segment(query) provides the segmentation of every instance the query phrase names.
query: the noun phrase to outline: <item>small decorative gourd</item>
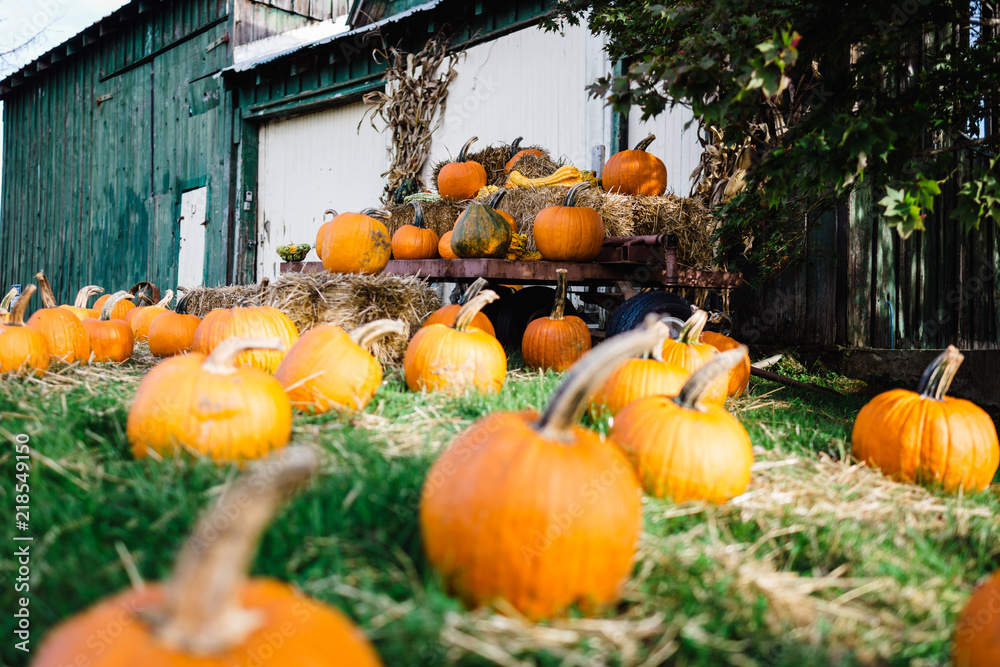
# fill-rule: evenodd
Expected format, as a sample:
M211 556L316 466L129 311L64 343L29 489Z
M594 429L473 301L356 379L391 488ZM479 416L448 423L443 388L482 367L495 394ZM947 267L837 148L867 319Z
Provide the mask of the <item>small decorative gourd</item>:
M533 232L536 245L543 258L550 261L588 262L594 260L600 252L605 236L605 232L602 218L594 209L575 205L580 192L590 187L589 182L584 181L570 187L561 206L548 206L539 211L534 220Z
M453 326L457 315L462 306L478 294L488 284L486 280L480 277L475 280L465 291L457 304L451 304L443 306L429 315L422 326L428 326L432 324L443 324L447 326ZM471 322L471 326L481 329L495 337L495 330L489 318L483 312L477 312Z
M37 289L35 285L28 285L14 304L5 323L0 326L0 374L11 372L23 373L32 372L40 376L50 366L50 356L45 338L40 332L24 323L24 314L31 298Z
M634 195L660 196L664 194L667 186L667 172L664 163L645 149L656 139L654 135L650 134L638 144L634 150L626 150L615 154L605 164L602 174L602 185L607 192Z
M852 452L855 458L881 470L886 475L905 482L938 485L949 491L979 491L987 488L996 473L1000 459L1000 447L994 423L987 413L970 401L945 396L964 358L957 348L950 346L927 367L916 392L898 389L881 393L863 407L856 418L852 432Z
M462 148L456 161L444 165L439 172L437 179L438 193L443 197L461 200L473 198L487 182L486 171L482 164L474 161L466 161L467 153L470 147L479 137L471 137Z
M557 272L557 286L553 310L548 318L538 318L529 322L523 336L521 350L525 364L530 368L563 372L571 366L591 348L591 339L590 330L580 317L564 315L566 297L568 285L566 269L559 268Z
M381 365L369 350L374 343L389 335L406 336L408 329L406 324L398 320L380 319L356 328L349 333L334 324L319 324L302 335L285 357L275 374L275 378L283 385L294 407L306 411L320 413L339 406L360 411L369 403L382 381L383 373Z
M348 213L340 214L327 223L322 238L317 241L317 251L322 258L324 268L329 272L346 273L377 274L384 270L391 256L391 240L385 224L378 218L387 219L390 214L386 209L367 208L358 213Z
M87 332L91 350L91 362L96 363L121 363L130 359L134 348L134 335L130 326L121 319L112 318L113 313L122 311L118 305L135 297L124 291L119 291L109 296L102 307L98 319L91 318L83 320L82 324Z
M414 209L414 223L401 226L392 236L391 244L393 257L400 260L431 259L438 257L438 249L439 237L433 230L426 227L424 213L419 201L410 202Z
M229 338L276 338L283 342L281 346L249 350L239 355L236 362L238 366L253 366L272 374L280 364L286 353L298 339L298 331L295 325L281 310L269 305L256 306L245 301L230 309L216 309L211 311L202 319L195 332L192 343L193 350L206 355L211 353L217 345Z
M44 307L33 314L26 324L42 333L46 341L48 350L52 358L67 363L88 363L90 355L90 345L88 335L80 320L73 314L58 306L51 287L43 271L36 274Z
M162 458L185 452L205 456L216 461L236 461L262 457L289 443L291 428L291 404L281 384L272 376L256 368L240 368L234 363L238 354L251 349L280 350L285 343L278 339L231 338L222 342L208 355L197 353L172 357L157 364L141 381L127 419L127 434L134 456L141 458L154 453Z
M729 369L741 361L745 348L720 353L697 370L684 385L677 397L649 396L632 402L617 414L608 437L620 446L634 466L646 493L678 502L698 500L722 504L745 491L750 481L753 456L751 440L743 425L725 410L704 400L708 388L720 378L726 379Z

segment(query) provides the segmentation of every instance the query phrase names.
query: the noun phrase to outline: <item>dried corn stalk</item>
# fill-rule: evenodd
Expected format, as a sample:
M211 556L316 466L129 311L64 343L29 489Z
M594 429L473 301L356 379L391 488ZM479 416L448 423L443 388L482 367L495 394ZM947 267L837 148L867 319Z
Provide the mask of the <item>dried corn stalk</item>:
M387 180L383 202L388 202L396 189L406 177L415 179L420 190L425 187L420 175L429 156L432 135L439 127L445 112L449 86L456 74L455 65L465 52L448 53L448 37L439 33L428 41L421 52L413 54L394 48L383 51L376 51L376 55L386 59L388 65L384 78L387 90L367 93L362 100L369 106L365 116L376 130L375 118L380 118L392 134L392 141L388 149L391 160L389 169L382 174Z

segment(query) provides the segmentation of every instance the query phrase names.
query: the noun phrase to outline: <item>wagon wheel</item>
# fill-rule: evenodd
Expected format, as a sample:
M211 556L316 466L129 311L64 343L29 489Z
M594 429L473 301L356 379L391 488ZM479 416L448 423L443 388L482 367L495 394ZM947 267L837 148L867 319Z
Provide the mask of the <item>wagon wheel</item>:
M530 286L513 293L499 300L496 320L493 320L498 340L506 349L519 351L524 333L529 323L535 319L548 316L551 312L554 302L556 290L545 286ZM577 311L567 299L564 315L576 315Z
M135 301L137 302L141 299L149 301L149 305L155 304L161 300L161 294L159 289L154 283L146 281L141 281L132 286L129 293L136 297Z
M654 313L671 316L683 321L688 319L692 313L691 304L685 299L670 292L643 292L627 300L613 312L607 323L606 332L607 337L631 330L640 325L648 313Z

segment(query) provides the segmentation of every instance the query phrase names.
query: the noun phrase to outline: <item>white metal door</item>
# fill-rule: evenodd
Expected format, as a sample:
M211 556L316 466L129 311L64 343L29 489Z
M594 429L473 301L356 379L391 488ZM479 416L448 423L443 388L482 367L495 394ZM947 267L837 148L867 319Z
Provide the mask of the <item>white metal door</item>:
M184 192L181 199L180 235L177 284L188 288L203 286L206 242L207 186Z

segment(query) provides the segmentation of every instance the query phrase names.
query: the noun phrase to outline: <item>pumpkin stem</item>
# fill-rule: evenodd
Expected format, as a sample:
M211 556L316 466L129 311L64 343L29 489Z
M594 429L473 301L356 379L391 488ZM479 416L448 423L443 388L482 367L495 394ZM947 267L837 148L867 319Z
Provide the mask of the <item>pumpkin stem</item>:
M74 307L86 309L90 297L95 296L104 292L104 288L96 285L89 285L80 289L77 294L74 301Z
M678 395L673 401L682 408L703 411L702 399L712 383L719 377L727 373L743 359L748 351L746 346L740 345L739 347L718 353L702 366L695 371L682 387Z
M458 157L457 162L461 163L466 161L466 156L469 149L474 142L478 140L478 137L474 136L463 145Z
M663 349L666 341L670 336L671 334L669 326L665 326L661 333L661 336L656 346L642 357L647 359L651 357L654 361L664 362ZM666 325L667 324L660 319L659 321Z
M126 299L130 300L135 298L133 295L123 290L110 296L103 306L101 310L99 319L102 321L107 321L111 319L111 313L115 305L119 302Z
M165 294L164 298L155 304L156 307L166 308L174 297L174 293L172 290L168 289Z
M964 360L964 356L954 345L949 345L947 349L936 357L927 368L923 374L917 389L922 398L928 398L934 400L943 401L956 373Z
M477 313L489 303L499 299L497 293L491 290L485 290L480 292L463 304L457 313L453 327L458 331L465 331L469 326Z
M208 372L219 375L230 375L238 371L235 361L236 357L243 352L250 349L284 350L284 343L278 338L257 339L253 338L229 338L220 342L202 364L202 369Z
M324 215L332 215L331 220L324 220L323 223L330 222L339 215L337 211L333 209L327 209L324 213Z
M568 289L567 270L562 268L556 269L557 275L557 283L554 304L549 319L556 320L564 320L565 303Z
M7 294L0 301L0 311L9 311L10 305L12 301L14 296L16 296L17 292L16 288L11 288Z
M356 328L349 333L350 338L358 345L366 350L370 350L371 346L377 341L391 334L405 336L408 332L408 326L403 322L399 320L389 319L378 319L366 324L364 324Z
M524 137L520 136L513 140L510 145L509 150L508 161L514 157L518 151L520 143Z
M655 135L651 133L649 135L637 144L634 150L645 151L649 146L655 139Z
M463 294L458 303L458 305L463 305L476 296L489 283L486 279L479 277L469 286Z
M654 347L663 337L663 330L667 328L665 324L658 321L655 314L649 314L641 327L612 337L583 356L572 366L535 426L542 437L554 440L565 440L567 433L581 416L589 397L611 374L619 365L628 359L640 355Z
M488 201L488 206L492 209L497 209L500 203L503 199L507 192L506 188L501 188L492 195Z
M24 326L24 316L28 306L29 301L38 288L33 284L29 284L23 291L14 304L7 321L6 326Z
M35 277L40 289L40 293L44 308L52 308L58 306L50 284L43 272L37 272Z
M591 187L589 181L583 181L570 187L564 199L563 206L576 206L577 197L580 192Z
M381 220L388 220L391 216L391 212L383 208L369 207L362 210L359 214Z
M419 228L424 229L425 228L425 219L423 209L419 201L414 200L410 202L414 209L414 225Z
M153 633L159 641L184 653L202 656L222 653L239 645L266 621L258 610L241 608L239 600L261 534L290 493L310 480L318 468L318 456L311 447L291 446L271 457L252 466L251 471L241 476L215 506L204 513L176 559L171 579L166 585L166 597L162 608L150 615Z
M678 335L677 342L690 345L699 343L700 337L708 320L708 315L706 311L697 309L685 323Z

